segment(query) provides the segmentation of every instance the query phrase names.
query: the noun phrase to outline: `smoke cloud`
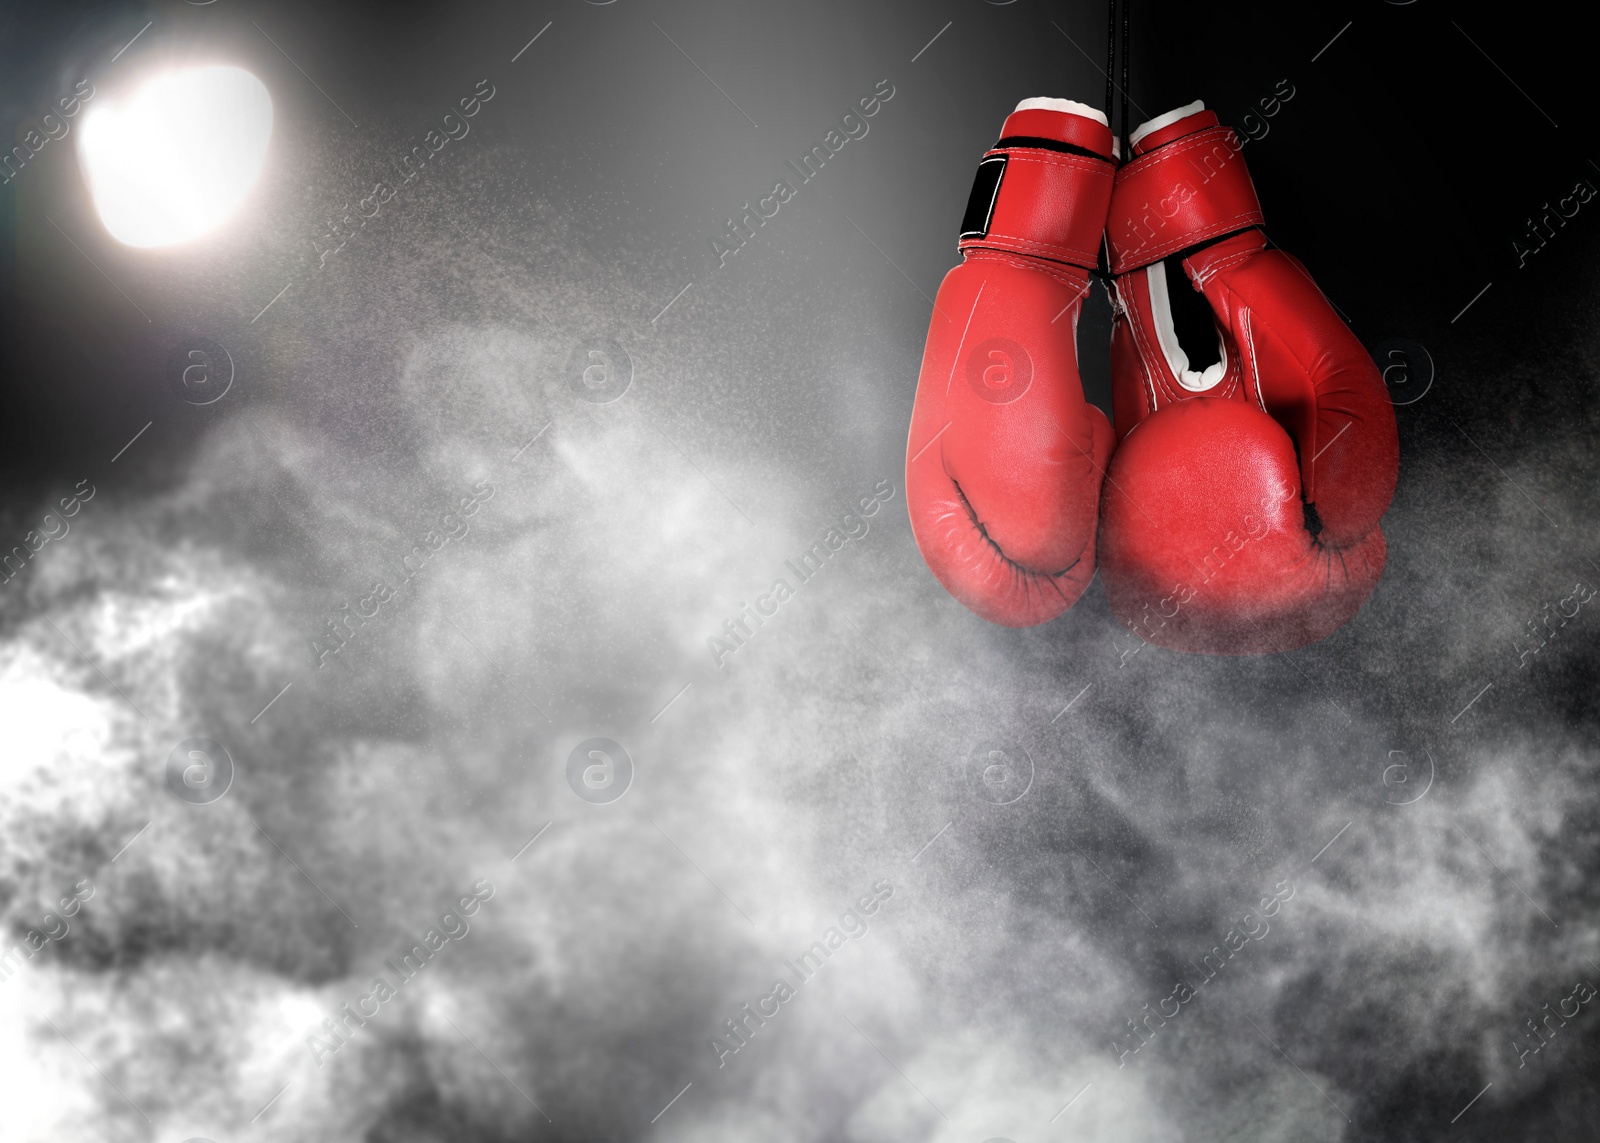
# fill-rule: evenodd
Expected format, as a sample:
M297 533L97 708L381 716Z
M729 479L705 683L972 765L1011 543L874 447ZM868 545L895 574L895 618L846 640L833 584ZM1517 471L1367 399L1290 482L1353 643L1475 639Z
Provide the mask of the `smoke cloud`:
M1585 521L1596 491L1590 423L1550 435L1498 473L1443 409L1404 410L1402 491L1386 521L1391 565L1372 605L1333 639L1293 655L1227 660L1127 649L1097 587L1061 621L1018 633L984 625L945 596L920 563L904 514L899 461L918 351L866 284L847 280L836 295L738 279L694 291L652 323L681 280L640 258L625 276L514 180L494 183L487 144L448 192L520 203L469 236L441 222L444 198L420 201L381 241L352 247L254 363L261 383L212 424L167 486L133 493L104 481L80 520L8 585L0 644L0 908L8 957L0 987L0 1098L8 1140L686 1140L856 1141L1430 1138L1480 1094L1456 1129L1464 1138L1574 1137L1600 1019L1574 986L1600 987L1595 901L1596 757L1590 727L1596 614L1573 585L1599 583ZM586 802L568 782L569 752L592 737L621 744L635 771L620 798ZM175 794L173 749L200 736L226 749L233 781L208 802ZM801 588L784 568L883 482L895 495ZM718 665L706 641L786 575L799 590ZM582 387L593 345L628 386L609 401ZM483 881L493 893L435 950L426 941ZM858 933L827 937L879 882L893 887ZM372 1016L349 1018L380 979L395 987ZM810 975L790 964L820 942ZM62 916L82 881L94 895Z

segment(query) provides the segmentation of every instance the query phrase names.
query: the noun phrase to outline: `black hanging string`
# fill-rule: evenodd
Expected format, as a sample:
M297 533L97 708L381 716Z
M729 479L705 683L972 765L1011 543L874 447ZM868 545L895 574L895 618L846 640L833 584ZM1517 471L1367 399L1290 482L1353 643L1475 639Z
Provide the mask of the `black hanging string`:
M1105 111L1107 126L1112 130L1114 139L1118 137L1118 122L1113 115L1116 104L1117 85L1114 78L1119 51L1118 0L1108 0L1108 12ZM1120 119L1121 154L1125 161L1129 156L1129 53L1131 0L1121 0L1120 46L1121 76L1120 94L1121 98Z
M1113 148L1115 148L1115 75L1117 34L1117 10L1118 0L1108 0L1107 47L1106 65L1104 71L1106 82L1104 109L1106 124L1113 134ZM1110 291L1109 251L1102 241L1097 258L1097 268L1091 272Z
M1125 160L1131 158L1130 141L1129 86L1130 29L1130 14L1131 0L1122 0L1121 53L1121 77L1122 81L1121 100L1122 155Z
M1114 144L1117 137L1116 122L1113 115L1116 105L1116 83L1114 79L1118 50L1118 0L1108 0L1107 49L1105 107L1106 124L1113 134ZM1121 157L1125 162L1129 157L1128 127L1129 117L1128 80L1129 0L1121 0L1122 8L1121 37L1122 82L1121 87ZM1109 251L1103 242L1099 252L1097 270L1091 271L1110 291Z
M1117 0L1109 0L1109 6L1107 36L1107 60L1105 69L1106 85L1104 110L1108 127L1114 128L1113 114L1114 106L1114 86L1113 77L1115 66L1115 51L1117 24Z

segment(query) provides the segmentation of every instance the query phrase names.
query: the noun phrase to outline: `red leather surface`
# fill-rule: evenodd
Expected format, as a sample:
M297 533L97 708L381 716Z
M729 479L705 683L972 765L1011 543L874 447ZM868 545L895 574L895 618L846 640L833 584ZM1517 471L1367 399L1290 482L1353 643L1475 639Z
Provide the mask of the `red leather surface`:
M930 570L951 595L981 617L1006 626L1028 626L1053 618L1074 604L1093 576L1101 481L1112 449L1112 429L1105 415L1085 401L1077 366L1076 328L1105 219L1115 169L1109 161L1039 148L1005 148L1009 163L998 190L988 237L961 242L964 263L949 271L938 292L925 347L907 446L907 502L915 540ZM1099 139L1109 152L1109 132L1101 124L1064 112L1031 109L1008 118L1007 131L1060 140Z
M1134 159L1119 169L1106 227L1112 273L1122 274L1213 238L1263 223L1259 200L1240 151L1238 137L1227 127L1210 127L1185 136ZM1201 119L1201 114L1179 122Z
M1240 390L1272 416L1296 445L1305 498L1316 505L1323 527L1321 542L1337 547L1355 543L1376 526L1391 501L1398 475L1399 447L1393 408L1375 362L1330 305L1302 264L1284 251L1264 249L1265 237L1255 231L1223 241L1184 261L1185 271L1199 282L1246 380Z
M1269 416L1242 399L1202 397L1178 403L1147 419L1118 446L1105 488L1100 561L1109 604L1120 621L1149 642L1174 650L1218 654L1254 654L1293 649L1323 638L1347 622L1367 601L1381 576L1387 550L1379 528L1338 547L1315 542L1305 528L1298 467L1292 441Z
M1360 609L1380 579L1386 549L1379 523L1396 487L1399 454L1394 415L1378 369L1297 260L1268 246L1255 229L1216 242L1183 260L1184 278L1169 277L1167 290L1200 289L1216 320L1228 368L1219 384L1200 395L1179 386L1156 340L1147 268L1118 276L1112 350L1113 398L1119 444L1109 469L1102 513L1101 568L1111 607L1120 620L1152 643L1178 650L1225 654L1265 653L1301 646L1332 633ZM1117 196L1143 187L1118 181ZM1130 214L1113 199L1112 218Z
M1008 164L997 195L987 236L959 241L961 250L976 248L1007 251L1060 261L1084 268L1096 267L1106 213L1112 192L1115 167L1108 161L1036 148L1018 147L992 150L985 157L1008 155ZM1040 112L1060 118L1078 118L1057 112Z
M1028 137L1045 138L1091 150L1109 160L1112 152L1112 134L1108 126L1083 116L1040 108L1033 108L1013 112L1005 121L1000 137Z
M1162 128L1149 132L1132 145L1132 154L1136 157L1154 150L1185 135L1204 129L1218 126L1219 121L1214 111L1203 110L1185 116Z
M1111 451L1111 427L1102 413L1085 402L1077 367L1075 336L1080 306L1089 284L1085 270L987 251L974 251L943 280L930 324L908 441L906 483L910 518L918 546L930 569L952 596L985 619L1011 627L1042 623L1071 607L1093 576L1100 481Z

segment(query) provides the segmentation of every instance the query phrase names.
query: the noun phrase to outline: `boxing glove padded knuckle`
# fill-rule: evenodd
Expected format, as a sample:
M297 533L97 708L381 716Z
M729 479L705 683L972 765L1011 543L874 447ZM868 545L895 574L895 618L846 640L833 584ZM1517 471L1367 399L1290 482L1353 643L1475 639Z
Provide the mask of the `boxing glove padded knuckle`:
M1071 607L1093 577L1101 479L1113 445L1109 422L1084 401L1075 346L1078 314L1095 265L1115 168L1095 147L1110 155L1110 130L1065 107L1020 107L982 162L961 228L961 264L944 276L930 321L907 442L906 499L913 535L929 571L955 600L985 620L1014 628L1043 623Z
M1119 440L1103 491L1098 558L1111 612L1148 642L1180 651L1236 655L1288 650L1322 639L1350 620L1368 600L1381 576L1388 549L1379 522L1392 496L1399 464L1395 416L1376 364L1298 260L1267 245L1254 188L1231 130L1189 116L1146 138L1143 152L1119 171L1107 222L1107 242L1119 305L1114 312L1111 363ZM1175 255L1212 311L1227 360L1225 376L1202 394L1171 379L1178 357L1161 342L1164 292L1151 284L1152 265Z

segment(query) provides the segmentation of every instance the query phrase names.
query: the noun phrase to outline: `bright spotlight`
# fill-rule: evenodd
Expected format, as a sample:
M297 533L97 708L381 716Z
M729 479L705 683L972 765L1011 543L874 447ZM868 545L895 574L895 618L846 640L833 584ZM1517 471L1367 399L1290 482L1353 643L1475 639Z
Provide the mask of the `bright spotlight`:
M79 138L79 155L96 208L107 230L119 241L134 247L161 247L188 241L215 228L235 210L252 186L264 162L272 125L272 102L265 86L251 73L235 66L211 65L164 72L148 80L122 101L97 100L86 113Z

